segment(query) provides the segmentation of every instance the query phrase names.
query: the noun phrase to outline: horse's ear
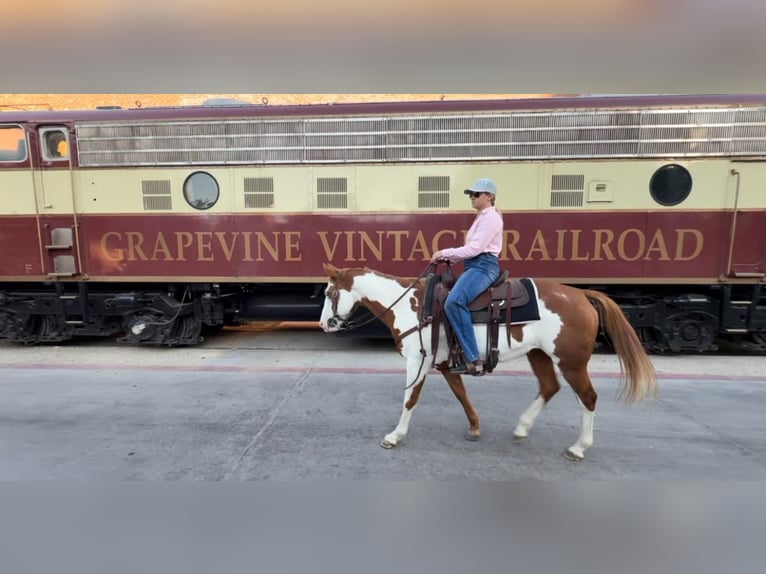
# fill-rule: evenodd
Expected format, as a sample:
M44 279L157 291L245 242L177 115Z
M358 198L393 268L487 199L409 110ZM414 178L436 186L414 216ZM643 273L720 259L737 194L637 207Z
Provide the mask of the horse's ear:
M328 277L332 278L337 276L339 274L339 270L336 267L329 263L324 263L323 266L324 270Z

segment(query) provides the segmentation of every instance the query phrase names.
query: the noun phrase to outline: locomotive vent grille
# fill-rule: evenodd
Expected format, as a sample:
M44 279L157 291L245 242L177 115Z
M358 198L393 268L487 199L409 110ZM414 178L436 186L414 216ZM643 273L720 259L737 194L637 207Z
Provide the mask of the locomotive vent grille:
M142 184L143 206L144 210L150 211L161 210L172 210L171 182L168 180L143 180Z
M79 162L82 166L171 165L246 165L408 162L587 159L719 156L761 156L766 154L766 107L744 107L676 108L663 109L547 110L514 110L486 113L446 113L360 117L252 119L79 122L76 127Z
M317 178L317 207L321 209L345 209L348 207L347 178Z
M418 208L449 208L450 176L419 176L418 199Z
M273 178L244 178L244 204L246 208L264 208L268 209L274 207L274 182Z
M584 175L553 175L551 182L551 190L550 207L580 207L583 205L584 193Z

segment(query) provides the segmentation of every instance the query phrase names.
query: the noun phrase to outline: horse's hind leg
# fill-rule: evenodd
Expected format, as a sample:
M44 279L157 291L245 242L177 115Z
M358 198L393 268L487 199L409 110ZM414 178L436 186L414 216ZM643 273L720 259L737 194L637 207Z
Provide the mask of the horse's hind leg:
M581 431L576 443L564 452L565 457L575 461L583 460L585 450L593 444L593 428L597 394L593 387L587 371L587 366L583 366L575 369L566 369L562 367L562 374L569 383L575 392L582 409Z
M470 425L469 430L465 433L464 438L470 441L475 441L479 440L480 434L480 421L479 416L468 397L464 384L460 375L450 373L448 368L444 367L439 369L456 397L463 407Z
M560 389L560 385L557 378L552 359L541 350L536 349L529 352L527 356L534 374L536 375L539 383L539 394L533 402L521 416L514 432L514 436L518 439L526 438L537 417L543 408L547 403Z

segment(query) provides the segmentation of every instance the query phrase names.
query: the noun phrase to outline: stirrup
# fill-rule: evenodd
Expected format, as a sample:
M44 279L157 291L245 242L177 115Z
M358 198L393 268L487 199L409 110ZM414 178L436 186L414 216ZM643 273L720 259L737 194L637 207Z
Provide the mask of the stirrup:
M484 376L486 373L484 361L478 360L477 361L468 363L462 363L449 369L450 374L468 374L474 376Z
M486 373L484 361L478 360L474 362L467 365L467 370L468 374L475 376L484 376Z

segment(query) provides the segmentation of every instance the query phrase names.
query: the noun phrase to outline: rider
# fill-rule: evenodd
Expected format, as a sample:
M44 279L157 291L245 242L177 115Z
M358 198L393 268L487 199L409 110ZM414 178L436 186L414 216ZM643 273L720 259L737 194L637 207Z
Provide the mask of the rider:
M436 262L441 259L448 259L453 262L464 260L464 271L458 278L445 303L446 314L461 346L465 360L465 364L450 370L455 373L466 373L479 376L484 374L484 363L480 358L468 304L490 286L499 276L499 266L498 257L501 251L503 234L503 220L499 212L495 209L496 185L491 179L482 178L464 192L470 196L472 206L478 213L467 234L464 246L439 250L434 253L431 262Z

